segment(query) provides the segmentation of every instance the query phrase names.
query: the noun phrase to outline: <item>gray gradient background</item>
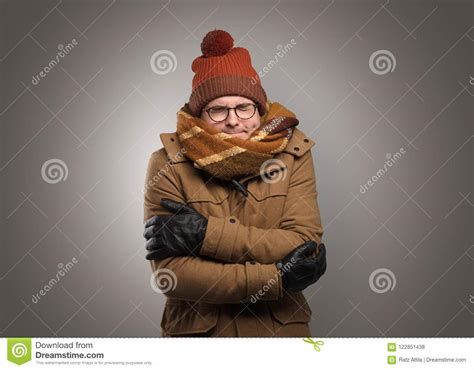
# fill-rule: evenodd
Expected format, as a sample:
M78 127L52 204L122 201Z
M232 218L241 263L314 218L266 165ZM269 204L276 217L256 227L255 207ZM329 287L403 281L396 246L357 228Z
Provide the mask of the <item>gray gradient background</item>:
M472 164L473 152L473 8L469 2L332 1L316 2L279 1L267 2L162 2L102 1L1 1L0 27L1 96L0 111L1 148L0 167L1 195L0 336L159 336L164 297L150 289L150 267L144 257L142 192L147 161L151 152L161 147L159 133L175 131L175 113L189 97L192 77L191 61L200 54L199 45L207 31L222 27L231 33L238 45L249 49L258 72L274 57L278 47L294 39L297 43L261 80L270 100L284 104L298 115L301 129L317 142L313 149L325 242L328 249L328 273L304 292L314 313L311 324L313 336L473 336L473 224ZM41 175L42 164L53 157L63 160L68 166L68 179L57 184L46 184ZM379 49L391 50L397 61L393 72L378 76L369 69L370 54ZM395 289L380 295L370 288L369 275L378 268L389 268L396 277ZM149 58L160 49L172 51L177 59L176 71L163 75L153 73ZM58 264L69 262L75 256L80 262L37 304L30 299L56 274ZM57 53L59 44L66 44L75 38L79 44L35 87L30 78L41 71ZM362 195L358 189L383 166L387 153L395 154L402 146L407 151L369 191Z

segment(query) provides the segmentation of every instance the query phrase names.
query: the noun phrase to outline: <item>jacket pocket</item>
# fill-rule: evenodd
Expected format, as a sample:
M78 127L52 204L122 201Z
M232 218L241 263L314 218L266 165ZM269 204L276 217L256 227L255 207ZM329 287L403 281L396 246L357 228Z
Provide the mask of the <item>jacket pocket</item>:
M186 184L184 191L185 195L186 203L200 213L207 217L210 216L221 217L225 215L225 211L228 207L224 204L229 196L229 190L213 181L210 181L206 184L201 181L189 184Z
M213 181L209 181L208 183L201 182L197 182L189 185L185 190L187 201L188 203L203 202L207 202L215 204L220 204L229 197L230 188L229 190Z
M248 225L252 225L264 229L270 229L279 227L284 213L284 209L288 193L288 176L285 178L281 178L281 180L274 182L266 182L260 177L249 181L247 189L249 193L250 212L248 212Z
M259 202L265 201L270 198L281 196L281 197L286 198L288 192L289 178L286 167L277 169L274 173L273 178L265 179L264 175L259 176L249 181L247 189L250 194Z
M275 301L268 301L268 304L273 317L282 325L301 322L306 323L311 321L312 311L302 292L290 293L285 292L283 298Z
M219 313L219 308L215 305L204 303L193 304L193 302L182 301L178 300L168 300L166 303L161 322L161 327L165 334L173 336L200 334L206 333L216 326L217 324Z

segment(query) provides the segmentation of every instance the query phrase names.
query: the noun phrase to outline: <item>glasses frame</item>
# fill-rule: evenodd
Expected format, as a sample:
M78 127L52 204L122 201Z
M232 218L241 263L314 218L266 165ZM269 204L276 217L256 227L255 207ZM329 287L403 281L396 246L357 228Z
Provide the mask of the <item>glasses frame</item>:
M241 104L240 104L235 107L223 107L223 106L220 108L224 108L227 110L227 114L225 118L221 120L217 121L212 118L210 112L210 111L217 106L215 106L208 108L205 110L210 119L214 122L219 123L224 121L228 118L230 109L233 109L235 114L238 118L242 120L246 120L250 119L255 115L258 105L256 104L247 103L243 103ZM246 118L242 118L238 115L237 111L237 107L238 107L242 105L248 105L253 106L254 110L253 114L250 117Z

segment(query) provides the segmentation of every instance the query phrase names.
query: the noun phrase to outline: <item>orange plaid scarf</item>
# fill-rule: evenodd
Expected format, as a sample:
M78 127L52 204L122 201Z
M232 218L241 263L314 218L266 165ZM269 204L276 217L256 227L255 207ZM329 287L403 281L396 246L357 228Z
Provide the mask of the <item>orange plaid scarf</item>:
M238 179L243 176L259 173L263 163L285 149L293 133L294 128L299 122L293 113L280 104L267 101L267 112L261 119L261 126L246 140L229 135L219 130L202 119L191 115L187 102L177 114L177 132L181 143L185 149L184 155L193 161L194 166L207 172L214 177L224 180Z

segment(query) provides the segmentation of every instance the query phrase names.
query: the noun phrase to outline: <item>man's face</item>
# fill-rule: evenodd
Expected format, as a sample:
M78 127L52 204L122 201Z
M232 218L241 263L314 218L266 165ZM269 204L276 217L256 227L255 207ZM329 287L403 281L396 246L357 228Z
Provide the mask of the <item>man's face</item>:
M248 139L251 135L260 125L260 115L257 107L254 111L254 102L248 98L237 96L222 96L211 101L202 109L200 118L204 120L211 125L215 127L222 132L243 139ZM237 107L237 115L234 109L228 111L228 116L222 121L219 120L227 114L226 108L230 108ZM244 119L251 115L255 110L255 112L251 118ZM210 117L217 119L221 122L217 122ZM213 108L208 114L207 110Z

